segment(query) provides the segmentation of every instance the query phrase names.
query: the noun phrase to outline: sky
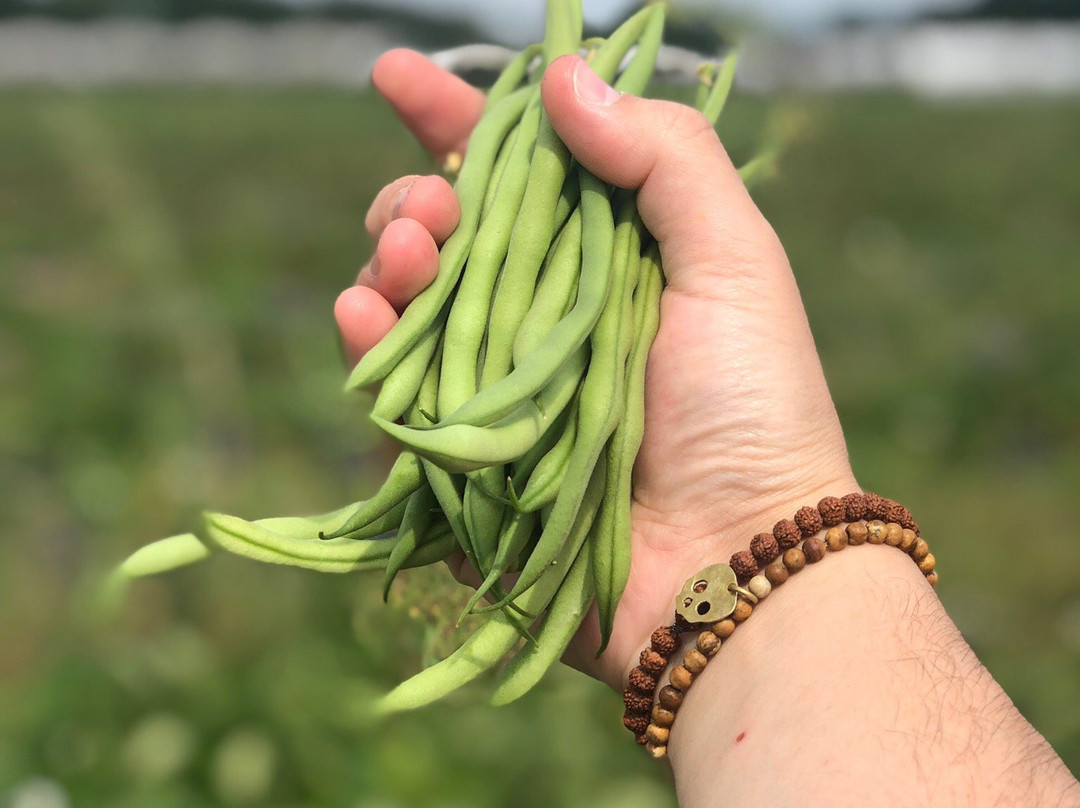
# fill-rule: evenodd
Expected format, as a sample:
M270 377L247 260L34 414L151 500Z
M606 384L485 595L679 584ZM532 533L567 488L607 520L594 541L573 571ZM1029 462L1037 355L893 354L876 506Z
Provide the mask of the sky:
M786 31L797 31L820 26L839 15L854 14L888 18L901 17L921 10L971 5L975 0L674 0L673 5L709 9L719 9L758 16L771 25ZM518 45L535 38L543 28L544 0L372 0L372 4L414 10L436 17L465 16L476 22L496 39ZM602 29L610 29L633 4L632 0L583 0L586 20Z

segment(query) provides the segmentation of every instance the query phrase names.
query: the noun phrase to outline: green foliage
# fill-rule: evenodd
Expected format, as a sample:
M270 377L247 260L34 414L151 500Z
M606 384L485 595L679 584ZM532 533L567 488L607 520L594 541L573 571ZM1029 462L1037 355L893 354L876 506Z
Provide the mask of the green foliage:
M498 711L487 706L490 680L437 707L376 725L371 705L394 684L455 647L453 623L468 595L439 570L403 571L383 606L378 574L330 576L227 558L132 585L126 605L111 615L90 595L111 565L148 540L188 530L204 507L250 516L325 511L372 492L395 454L365 419L370 399L340 394L344 377L331 318L333 298L352 279L369 247L362 215L378 187L396 175L432 169L374 97L328 92L20 92L0 96L0 527L4 562L0 566L0 800L58 783L79 808L146 806L672 806L665 774L625 737L619 697L570 670L560 670L525 699ZM1080 135L1080 104L1005 100L950 107L898 97L803 98L769 120L761 101L733 97L722 132L737 164L748 158L765 125L790 133L778 180L761 185L760 197L794 264L862 484L910 505L932 540L942 573L941 596L994 674L1075 771L1080 769L1080 503L1074 493L1080 479L1080 318L1080 169L1070 155Z

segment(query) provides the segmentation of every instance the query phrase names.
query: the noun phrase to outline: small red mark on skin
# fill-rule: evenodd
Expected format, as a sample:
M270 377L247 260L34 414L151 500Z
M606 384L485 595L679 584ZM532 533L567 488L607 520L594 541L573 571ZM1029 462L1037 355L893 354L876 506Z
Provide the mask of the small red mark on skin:
M735 741L737 744L742 742L746 736L746 732L742 730L736 737Z

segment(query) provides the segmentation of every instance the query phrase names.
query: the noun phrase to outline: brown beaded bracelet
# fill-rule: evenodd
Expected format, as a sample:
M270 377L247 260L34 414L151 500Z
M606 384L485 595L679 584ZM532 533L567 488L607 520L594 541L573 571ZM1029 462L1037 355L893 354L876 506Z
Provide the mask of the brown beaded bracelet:
M641 652L638 666L631 671L624 695L624 724L656 759L666 756L670 731L687 690L739 624L749 618L758 602L800 570L849 545L882 544L897 547L912 557L932 587L937 584L936 562L909 511L897 503L871 493L853 493L840 498L826 497L814 507L802 507L793 518L777 522L771 533L759 533L750 541L750 549L734 553L728 564L712 565L687 580L677 597L674 622L653 632L649 647ZM695 643L668 675L668 683L656 690L680 642L679 635L698 630Z

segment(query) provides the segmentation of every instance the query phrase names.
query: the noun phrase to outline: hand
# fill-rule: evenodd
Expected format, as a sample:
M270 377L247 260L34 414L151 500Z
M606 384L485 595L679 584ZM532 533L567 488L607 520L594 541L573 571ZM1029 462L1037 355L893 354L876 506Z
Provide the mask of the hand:
M632 568L606 653L597 661L598 631L595 619L585 624L567 659L620 690L653 629L671 618L673 599L685 579L704 566L725 561L754 535L826 495L842 495L858 488L790 266L774 232L751 200L711 126L698 112L679 104L617 95L575 56L556 59L544 77L543 100L554 127L582 165L607 182L638 190L638 206L644 223L659 242L667 284L661 303L661 326L647 363L645 436L635 467ZM367 217L368 230L380 240L372 263L361 272L358 284L340 296L335 312L350 358L356 360L390 330L403 306L435 276L438 245L457 225L458 207L448 183L436 177L407 177L388 186L378 195ZM372 80L412 132L437 158L463 147L483 105L483 95L414 53L393 50L378 61Z

